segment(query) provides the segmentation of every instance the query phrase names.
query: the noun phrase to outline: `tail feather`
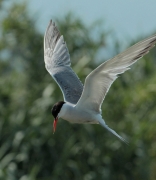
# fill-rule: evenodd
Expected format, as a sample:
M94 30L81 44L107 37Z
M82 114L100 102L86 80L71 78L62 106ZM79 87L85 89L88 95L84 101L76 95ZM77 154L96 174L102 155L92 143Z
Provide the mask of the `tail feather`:
M117 137L121 140L128 145L129 144L128 141L127 141L114 131L113 129L109 128L107 124L105 124L105 122L102 118L99 122L99 124L105 128L106 129Z

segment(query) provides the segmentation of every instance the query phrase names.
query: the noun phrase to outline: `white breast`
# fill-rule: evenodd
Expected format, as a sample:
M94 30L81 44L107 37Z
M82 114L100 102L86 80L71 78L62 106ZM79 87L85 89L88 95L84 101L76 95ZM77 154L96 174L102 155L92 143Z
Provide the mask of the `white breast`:
M76 106L68 103L65 103L62 107L60 113L58 114L60 118L61 117L63 119L68 121L72 123L90 123L95 124L97 123L96 118L97 120L97 115L95 114L91 114L93 113L88 112L84 109L78 109L74 107Z

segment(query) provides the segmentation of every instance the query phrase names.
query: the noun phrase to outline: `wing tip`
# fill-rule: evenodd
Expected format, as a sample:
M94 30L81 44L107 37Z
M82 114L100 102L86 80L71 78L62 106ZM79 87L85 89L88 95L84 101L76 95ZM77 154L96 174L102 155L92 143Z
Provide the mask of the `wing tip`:
M55 22L51 19L50 19L48 27L52 26L50 25L55 26ZM47 27L47 29L48 29L48 28Z
M44 50L46 50L48 48L54 48L57 42L60 37L60 33L56 25L55 26L55 22L51 19L50 19L49 23L44 35Z
M47 33L51 26L55 26L55 22L52 21L52 19L50 19L48 26L45 32L45 37Z

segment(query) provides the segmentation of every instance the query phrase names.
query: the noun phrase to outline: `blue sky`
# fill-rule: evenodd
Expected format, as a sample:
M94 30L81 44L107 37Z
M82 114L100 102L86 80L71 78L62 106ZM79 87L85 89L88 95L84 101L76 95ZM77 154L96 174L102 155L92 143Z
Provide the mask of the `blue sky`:
M90 24L96 20L100 19L105 22L106 27L113 29L117 36L122 40L126 38L134 40L140 35L148 36L156 32L156 0L106 0L108 1L100 0L95 0L91 1L87 0L54 0L29 0L29 7L33 16L37 14L37 18L38 26L41 32L45 32L44 31L48 23L51 18L55 20L55 17L63 17L67 12L71 11L75 13L79 17L87 24Z

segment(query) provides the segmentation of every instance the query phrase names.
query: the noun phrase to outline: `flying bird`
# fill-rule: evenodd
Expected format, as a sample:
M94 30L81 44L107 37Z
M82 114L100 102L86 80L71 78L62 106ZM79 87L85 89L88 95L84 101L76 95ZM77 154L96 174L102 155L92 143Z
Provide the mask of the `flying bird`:
M55 132L58 119L61 118L68 121L72 123L80 123L99 124L113 134L126 143L128 142L119 135L112 129L108 127L103 118L101 114L101 106L106 95L109 89L113 82L117 79L117 75L123 73L130 68L128 67L130 66L146 54L148 53L151 48L153 48L156 42L156 35L147 38L139 42L111 59L108 60L101 64L88 75L85 80L84 87L83 85L78 77L74 72L71 67L70 57L66 43L63 37L60 33L54 22L51 20L49 24L45 33L44 40L44 56L45 66L47 70L56 82L62 91L64 100L56 103L53 107L51 111L54 118L53 128L53 132Z

